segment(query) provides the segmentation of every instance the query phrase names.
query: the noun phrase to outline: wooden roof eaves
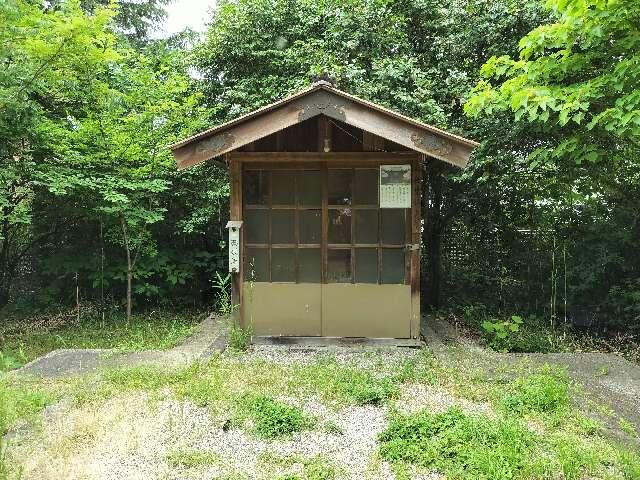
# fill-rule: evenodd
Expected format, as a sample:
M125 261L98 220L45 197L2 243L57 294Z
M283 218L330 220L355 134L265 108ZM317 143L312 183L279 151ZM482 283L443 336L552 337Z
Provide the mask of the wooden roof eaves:
M236 132L240 129L251 128L251 121L266 115L266 121L274 116L289 115L293 113L287 111L300 107L301 98L310 95L322 95L315 93L322 90L338 97L342 97L356 106L365 107L360 109L361 115L369 116L370 120L376 115L372 112L378 112L389 126L393 125L395 130L385 130L386 133L371 131L394 142L398 139L390 138L396 131L403 130L423 131L429 137L430 133L451 142L455 151L451 154L439 154L438 149L433 150L425 150L426 146L420 143L424 138L415 139L411 136L411 142L405 140L404 144L413 150L428 154L447 162L461 167L465 166L469 155L479 144L474 141L445 131L431 125L422 123L386 108L337 89L327 82L321 81L290 96L225 123L199 133L170 146L177 159L186 149L200 148L200 142L207 142L211 139L216 140L228 135L227 130ZM196 156L183 161L177 161L180 169L206 160L205 155ZM235 143L232 148L227 147L225 151L236 149L252 140L245 135L245 143ZM280 126L284 128L296 122L289 117L288 123ZM346 120L349 123L369 131L366 127ZM361 123L368 121L361 118ZM217 155L210 155L209 158L213 158ZM387 137L385 133L393 134ZM422 133L417 137L423 137ZM427 144L431 141L427 138Z

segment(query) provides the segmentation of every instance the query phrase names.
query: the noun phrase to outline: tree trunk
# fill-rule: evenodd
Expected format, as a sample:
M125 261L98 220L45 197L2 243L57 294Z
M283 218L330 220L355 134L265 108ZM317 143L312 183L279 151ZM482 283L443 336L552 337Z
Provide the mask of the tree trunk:
M129 265L127 273L127 290L126 297L127 304L126 308L127 322L130 322L131 318L132 310L132 269Z
M2 244L0 248L0 308L8 305L13 273L11 270L9 263L9 226L8 221L4 220L2 228Z
M129 237L127 231L126 225L124 219L121 219L121 225L123 233L124 242L127 260L127 278L126 301L126 314L127 322L131 321L132 307L132 277L134 264L135 260L132 260L131 249L129 241Z

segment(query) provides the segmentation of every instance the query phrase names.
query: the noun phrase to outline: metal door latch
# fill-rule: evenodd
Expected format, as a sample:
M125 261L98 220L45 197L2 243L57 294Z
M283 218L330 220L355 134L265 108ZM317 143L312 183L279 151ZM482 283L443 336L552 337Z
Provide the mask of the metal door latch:
M420 250L420 244L406 244L405 246L405 250L408 251L416 251Z

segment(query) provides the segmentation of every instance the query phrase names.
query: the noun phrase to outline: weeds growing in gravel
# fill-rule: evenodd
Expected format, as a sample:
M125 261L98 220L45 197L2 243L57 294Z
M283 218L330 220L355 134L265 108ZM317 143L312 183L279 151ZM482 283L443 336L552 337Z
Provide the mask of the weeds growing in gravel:
M445 412L437 414L424 411L409 415L395 415L379 437L381 455L386 460L399 465L414 464L443 474L450 478L474 480L480 478L500 480L543 478L562 478L566 480L575 480L583 478L637 479L640 472L640 460L636 454L622 447L617 447L600 437L587 437L561 429L540 435L533 432L520 419L504 416L494 418L483 415L467 415L457 408L452 408Z
M541 372L519 378L510 386L506 394L502 397L501 405L506 411L520 414L533 413L557 413L566 410L569 405L569 390L568 379L563 372L555 371L545 368Z
M219 456L214 453L209 451L193 450L178 450L170 453L167 457L168 464L173 467L192 468L214 465L220 461Z
M397 398L399 394L398 381L390 374L375 375L372 370L342 366L333 360L330 360L297 368L295 374L296 380L309 389L321 394L325 398L358 405L380 405L393 398Z
M433 414L425 411L412 415L396 415L380 436L380 451L383 458L391 462L399 461L416 464L430 469L434 469L450 477L467 479L488 478L499 480L513 478L513 473L523 470L527 455L533 444L533 435L520 423L513 421L496 421L484 416L467 416L460 409L452 408L443 413Z
M253 429L258 436L268 439L272 439L288 435L309 428L313 426L314 420L303 412L300 408L286 404L264 395L253 395L249 394L242 398L240 404L240 412L248 417L253 423Z
M299 455L284 455L284 456L269 452L263 452L259 458L259 464L264 478L283 480L337 480L343 476L343 472L335 466L326 458L320 455L316 455L311 457L306 457Z
M31 417L39 413L48 405L54 402L57 397L49 391L40 388L32 384L23 384L10 382L9 379L0 377L0 438L6 433L6 429L10 428L17 420Z

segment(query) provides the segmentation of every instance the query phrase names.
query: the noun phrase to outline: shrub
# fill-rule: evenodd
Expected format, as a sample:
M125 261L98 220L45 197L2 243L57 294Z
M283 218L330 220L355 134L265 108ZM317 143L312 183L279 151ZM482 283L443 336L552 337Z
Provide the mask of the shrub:
M242 408L253 421L256 434L261 437L271 439L292 434L293 433L308 428L312 425L312 420L304 414L300 408L285 404L265 395L254 395L248 394L242 400Z
M569 387L566 375L546 369L539 373L517 379L508 392L502 399L501 404L506 411L521 414L532 413L554 413L563 411L569 406Z
M487 338L489 344L493 349L506 352L510 350L511 348L513 334L519 331L523 321L521 317L513 315L509 320L500 321L502 320L485 320L481 325Z
M512 479L523 469L534 443L535 436L519 422L505 419L492 419L484 415L471 416L465 415L459 408L451 408L445 412L436 414L424 411L408 415L396 415L379 437L381 457L393 463L403 462L410 463L438 471L452 478L467 479L485 478L495 480Z

